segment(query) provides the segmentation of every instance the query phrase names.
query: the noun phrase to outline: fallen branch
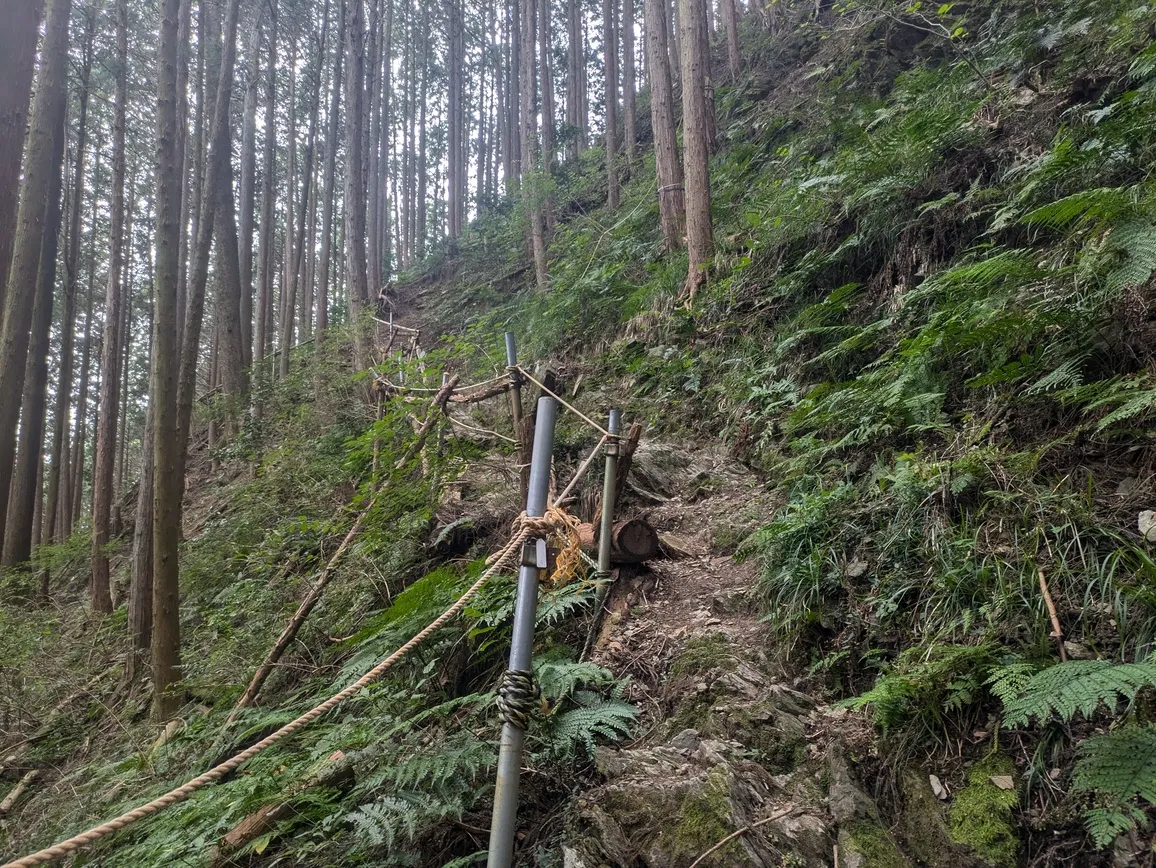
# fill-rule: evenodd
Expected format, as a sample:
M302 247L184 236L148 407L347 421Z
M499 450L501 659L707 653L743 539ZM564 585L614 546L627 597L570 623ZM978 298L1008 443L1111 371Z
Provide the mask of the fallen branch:
M232 828L210 852L210 865L230 864L232 855L266 835L272 835L279 823L288 818L295 812L294 797L313 789L335 787L342 787L354 779L353 763L340 749L328 757L317 771L293 785L290 790L277 801L264 805Z
M16 785L0 803L0 816L7 814L26 791L29 786L40 774L39 770L35 769L26 773Z
M1066 662L1068 658L1064 644L1062 629L1054 602L1047 584L1044 571L1041 567L1037 572L1039 584L1049 615L1053 630L1051 634L1056 640L1062 662Z
M689 868L695 868L712 854L736 838L761 826L782 818L797 810L794 805L742 828L732 833L721 840L698 857L694 862L690 864Z
M263 685L287 648L295 639L302 625L316 605L333 574L334 568L357 535L384 488L377 490L361 512L338 548L326 564L318 580L304 599L263 662L256 671L245 692L226 720L226 726L232 723L241 709L252 706ZM417 436L394 466L395 470L400 470L423 446L437 418L444 412L445 404L459 378L453 377L439 391L425 420L417 431Z

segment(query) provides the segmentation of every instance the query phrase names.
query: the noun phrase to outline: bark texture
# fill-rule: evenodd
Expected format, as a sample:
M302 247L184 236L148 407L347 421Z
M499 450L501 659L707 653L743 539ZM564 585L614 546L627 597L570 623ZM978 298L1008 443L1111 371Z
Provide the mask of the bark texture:
M5 309L0 337L0 516L7 516L10 487L14 466L17 425L22 399L23 383L28 354L32 316L46 216L52 185L55 138L63 133L53 114L66 88L68 24L72 0L49 0L44 42L28 134L27 154L4 304Z
M713 124L708 97L709 80L709 46L707 37L705 5L702 0L678 0L681 30L684 136L684 171L689 269L683 293L688 305L692 304L697 290L706 281L706 267L712 252L713 238L710 212L709 161Z
M665 0L645 0L645 34L650 75L652 124L655 146L661 228L666 249L673 250L682 245L685 225L685 206L682 168L677 148L673 106L673 93L669 55Z

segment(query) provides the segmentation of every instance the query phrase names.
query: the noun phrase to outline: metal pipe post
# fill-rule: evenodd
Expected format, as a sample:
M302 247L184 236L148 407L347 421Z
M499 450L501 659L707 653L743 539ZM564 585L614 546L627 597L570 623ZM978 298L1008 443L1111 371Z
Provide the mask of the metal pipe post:
M598 569L603 579L608 579L610 572L611 537L613 528L619 447L618 437L621 427L621 411L613 409L609 412L608 431L613 436L607 439L605 450L605 468L598 555Z
M523 418L520 387L521 383L521 378L516 368L517 364L515 337L511 331L504 334L507 362L507 369L509 374L511 386L511 410L515 426L515 435L520 438L520 426Z
M517 367L516 344L513 332L504 332L508 374L510 379L510 405L512 417L514 438L517 442L517 454L518 462L523 468L519 470L520 482L520 498L523 503L527 502L529 475L523 467L529 460L527 445L524 440L521 388L522 379Z
M524 731L506 721L502 729L489 846L487 868L509 868L512 862L518 800L519 778L525 735ZM531 667L540 569L546 566L545 539L529 540L524 547L519 576L508 669L528 671ZM531 518L545 515L549 488L557 404L553 398L544 395L537 403L537 425L534 442L526 514Z

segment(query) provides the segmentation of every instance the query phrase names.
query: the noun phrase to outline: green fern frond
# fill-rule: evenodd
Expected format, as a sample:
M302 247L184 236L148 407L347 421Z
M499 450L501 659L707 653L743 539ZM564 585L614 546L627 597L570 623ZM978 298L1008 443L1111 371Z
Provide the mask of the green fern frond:
M1147 828L1147 815L1135 805L1126 804L1113 808L1091 808L1084 812L1086 825L1096 844L1102 848L1112 843L1118 835L1138 826L1142 828Z
M1022 662L1014 662L997 667L984 683L991 692L1005 707L1024 693L1034 675L1039 671L1039 667L1034 664Z
M1130 726L1087 739L1079 746L1080 759L1075 766L1072 784L1073 790L1079 792L1098 792L1123 802L1137 797L1156 805L1156 725L1142 726Z
M1135 204L1135 194L1133 188L1117 187L1101 187L1086 190L1067 196L1037 208L1022 217L1021 222L1030 226L1042 226L1056 230L1065 229L1081 221L1105 221L1112 220L1124 213Z
M1147 281L1156 267L1156 227L1146 221L1130 220L1121 223L1114 228L1108 239L1108 243L1122 257L1118 264L1107 273L1104 280L1106 288L1113 293L1117 293L1128 288L1140 285Z
M431 751L409 758L393 768L393 781L400 788L435 789L453 781L472 780L493 767L495 760L494 752L491 744L471 738L463 744L454 745L445 742L435 743Z
M1131 828L1138 822L1146 824L1146 816L1135 804L1134 800L1139 799L1150 805L1156 805L1156 725L1126 727L1087 739L1079 748L1080 758L1073 769L1072 792L1094 794L1100 803L1086 813L1089 829L1099 846L1106 846L1121 832Z
M1083 383L1083 368L1087 360L1087 354L1082 354L1080 357L1068 360L1042 377L1024 390L1025 394L1033 395L1051 391L1079 386Z
M637 710L627 702L617 699L607 699L587 691L578 691L573 697L581 706L552 717L548 732L551 752L557 756L568 756L576 753L579 746L585 749L587 755L593 755L598 740L617 741L629 735L637 719Z
M1031 677L1021 695L1005 703L1004 721L1007 726L1025 726L1033 716L1042 721L1055 714L1065 721L1071 720L1077 713L1089 718L1102 704L1113 710L1120 699L1131 701L1142 687L1156 685L1156 664L1150 663L1117 664L1104 660L1085 660L1062 663L1044 670Z
M615 686L619 680L608 670L591 662L578 662L562 659L558 656L544 656L536 666L536 675L542 694L555 703L571 696L580 688L606 688Z

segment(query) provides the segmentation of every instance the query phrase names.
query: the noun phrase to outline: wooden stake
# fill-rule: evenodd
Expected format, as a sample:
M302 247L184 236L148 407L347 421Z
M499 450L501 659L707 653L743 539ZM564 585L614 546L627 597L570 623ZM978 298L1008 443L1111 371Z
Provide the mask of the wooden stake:
M1056 638L1060 657L1062 662L1066 662L1068 658L1064 644L1062 630L1055 605L1046 580L1044 571L1041 567L1037 572L1039 584L1049 615L1053 629L1052 636Z

